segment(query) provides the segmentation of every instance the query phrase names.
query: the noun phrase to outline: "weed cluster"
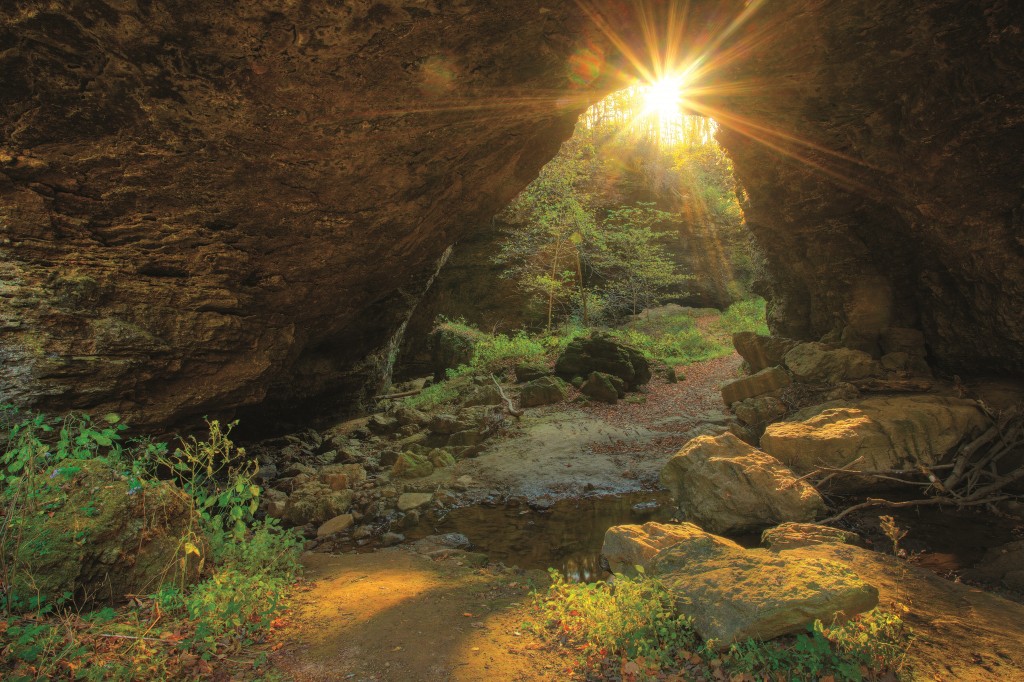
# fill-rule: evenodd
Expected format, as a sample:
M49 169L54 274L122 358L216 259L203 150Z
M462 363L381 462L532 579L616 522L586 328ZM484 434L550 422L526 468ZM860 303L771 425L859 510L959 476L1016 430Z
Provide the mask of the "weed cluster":
M253 678L267 656L254 645L265 641L297 574L300 539L271 520L255 520L261 489L253 482L259 466L229 440L231 426L210 420L208 439L184 438L176 450L148 438L126 438L127 427L113 413L97 420L81 413L55 418L24 414L9 406L0 408L0 503L4 504L0 540L0 609L0 678L16 680L67 679L197 679L245 670L244 677ZM101 498L68 509L74 477L98 472L123 496L143 498L148 491L168 491L192 510L172 562L198 564L202 579L192 586L167 578L153 595L130 595L128 605L101 607L87 595L21 588L47 584L48 562L34 563L25 557L48 557L59 551L67 533L58 527L62 518L93 518L102 522L109 511ZM73 543L88 543L89 537L71 537ZM157 570L158 577L176 573Z

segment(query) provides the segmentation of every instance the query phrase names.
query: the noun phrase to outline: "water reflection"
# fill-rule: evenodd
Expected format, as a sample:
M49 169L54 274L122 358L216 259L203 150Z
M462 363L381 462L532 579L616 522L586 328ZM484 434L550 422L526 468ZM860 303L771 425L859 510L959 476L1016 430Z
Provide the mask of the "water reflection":
M571 581L591 581L600 579L608 575L600 563L600 551L605 532L614 525L652 521L669 522L673 516L669 494L664 491L647 492L563 500L546 509L535 509L515 500L498 506L474 506L454 510L442 519L424 522L406 535L413 539L436 533L459 532L469 537L476 551L484 552L493 560L528 569L557 568Z

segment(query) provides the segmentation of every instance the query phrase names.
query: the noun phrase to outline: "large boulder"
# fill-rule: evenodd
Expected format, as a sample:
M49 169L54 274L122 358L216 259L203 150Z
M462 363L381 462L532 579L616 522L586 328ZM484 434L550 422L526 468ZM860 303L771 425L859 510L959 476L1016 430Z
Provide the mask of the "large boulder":
M158 591L162 584L186 585L199 577L199 559L207 556L207 542L197 530L200 522L191 497L169 482L157 482L141 486L118 474L104 460L66 461L46 473L46 484L53 488L46 496L46 507L34 512L20 512L3 551L11 581L8 596L12 605L24 604L37 595L49 603L69 593L79 602L119 600L130 594L148 594ZM187 553L184 542L191 542L199 551L199 555Z
M633 389L650 381L651 377L650 365L639 350L622 343L607 335L596 333L587 338L579 338L571 341L555 363L555 372L564 378L585 377L596 371L611 374L623 380L626 384L627 389Z
M520 394L520 406L525 408L543 406L557 403L566 399L568 395L568 384L558 377L550 376L544 376L532 380L522 386Z
M662 485L668 488L685 518L712 532L719 533L741 532L788 521L812 521L826 511L823 500L813 487L797 479L791 470L773 457L756 449L729 432L716 437L700 436L689 441L663 468L660 478Z
M753 375L739 378L728 382L722 385L721 391L724 403L728 406L741 401L770 393L790 385L792 380L782 367L772 367L760 371Z
M522 383L531 382L544 377L551 375L551 369L547 364L539 362L524 362L516 365L514 369L515 378L517 383Z
M821 343L812 342L799 344L785 354L785 364L798 380L808 382L834 383L868 378L881 375L883 371L881 365L866 352L845 348L833 348Z
M446 378L447 370L470 364L472 360L476 344L482 337L481 333L468 327L461 326L440 325L429 335L428 342L431 359L431 367L434 379L439 381Z
M749 364L751 372L755 373L770 367L782 365L786 353L801 342L786 338L767 336L748 331L734 333L732 339L735 350Z
M871 471L909 469L937 464L960 443L978 434L988 426L987 418L974 401L929 395L875 397L829 406L815 414L797 414L794 421L779 422L769 425L760 441L761 449L778 459L799 474L806 474L821 466L838 468L847 467L852 471ZM891 481L845 475L834 477L829 483L839 489L851 491L892 485Z
M622 532L613 527L606 534L606 543L620 547L616 552L626 559L641 557L647 560L638 562L648 574L656 575L673 596L675 611L693 619L694 629L705 641L714 639L721 648L748 637L765 640L801 631L816 620L830 622L869 610L878 604L878 590L862 580L847 566L825 558L774 553L761 549L744 549L735 543L703 531L693 524L682 524L674 531L657 524L645 524ZM663 546L653 557L647 558L651 547ZM620 545L636 544L634 552ZM667 543L668 537L679 538L679 542Z

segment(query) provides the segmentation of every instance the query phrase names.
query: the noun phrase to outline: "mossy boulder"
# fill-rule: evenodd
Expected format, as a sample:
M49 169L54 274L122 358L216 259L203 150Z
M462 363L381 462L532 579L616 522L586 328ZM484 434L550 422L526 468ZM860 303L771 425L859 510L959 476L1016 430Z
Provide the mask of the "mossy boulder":
M141 485L120 475L104 460L65 461L47 473L46 488L37 510L19 513L17 532L10 534L2 550L11 561L13 602L23 602L38 595L48 602L69 594L78 603L120 601L128 594L150 594L165 584L184 585L199 577L199 558L208 556L207 542L198 529L199 521L192 498L171 483L155 482ZM187 542L200 553L186 551Z
M295 489L289 497L284 510L284 519L292 524L299 525L314 524L319 525L335 517L348 512L352 504L354 493L350 490L334 490L328 485L317 480L312 480Z
M568 385L562 379L552 376L544 376L528 382L522 386L520 396L520 406L526 408L555 404L566 399L568 395Z
M456 460L451 452L443 448L437 448L430 451L428 457L432 465L436 468L445 468L454 466L456 464Z
M406 478L420 478L431 475L435 467L428 456L410 451L407 451L400 454L392 468L392 473L396 476Z
M517 383L522 383L531 382L551 375L551 370L546 364L538 362L528 362L516 365L514 369L515 378Z
M626 387L624 382L620 378L607 373L594 371L590 373L587 379L579 388L582 394L594 399L611 404L615 404L619 398L624 396Z
M595 333L588 338L575 339L570 343L556 361L555 372L568 380L578 376L586 376L593 372L603 372L617 377L625 383L627 390L631 390L650 381L652 375L649 363L639 350L620 342L606 334Z

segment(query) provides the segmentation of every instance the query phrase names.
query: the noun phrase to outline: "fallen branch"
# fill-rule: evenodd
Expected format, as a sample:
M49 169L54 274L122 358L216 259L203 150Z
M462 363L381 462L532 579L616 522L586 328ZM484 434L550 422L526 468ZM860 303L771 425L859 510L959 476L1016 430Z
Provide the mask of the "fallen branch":
M389 400L396 399L413 396L421 393L423 389L422 388L390 394L377 396L377 400Z
M864 379L851 381L850 383L860 390L866 392L891 392L895 393L906 392L928 392L934 385L933 381L925 379Z
M866 501L852 506L833 516L818 522L822 525L828 525L836 522L856 511L868 508L882 506L890 508L900 508L920 506L954 506L961 507L985 505L1009 499L1013 496L1005 495L987 499L971 501L959 500L943 497L935 497L915 500L901 501L896 502L878 498L870 498Z
M507 396L504 392L501 386L495 377L491 374L492 381L497 389L501 398L504 402L507 410L510 414L518 420L524 414L524 410L520 408L517 409L512 401Z

